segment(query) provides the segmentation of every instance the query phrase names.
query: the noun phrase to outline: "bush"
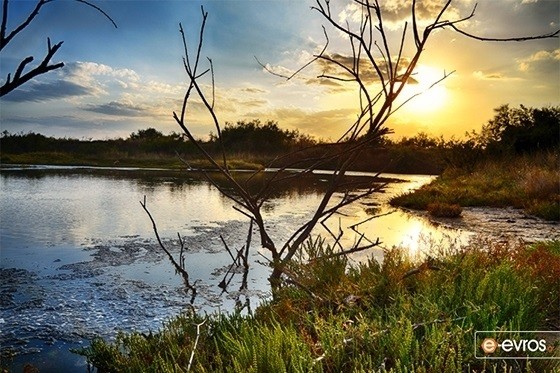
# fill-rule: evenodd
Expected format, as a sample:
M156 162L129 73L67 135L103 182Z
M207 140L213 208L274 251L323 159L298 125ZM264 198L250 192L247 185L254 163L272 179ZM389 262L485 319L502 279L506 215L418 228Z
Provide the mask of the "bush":
M461 216L462 212L462 207L457 204L452 204L436 202L435 203L431 203L427 205L426 209L430 215L435 217L454 218Z
M252 152L272 154L279 153L297 147L306 146L316 143L311 137L301 134L296 130L291 130L281 129L276 121L269 121L263 124L259 119L250 121L239 121L235 124L231 123L226 123L226 125L221 131L222 140L224 148L229 152ZM220 146L217 136L210 134L211 142L217 151Z

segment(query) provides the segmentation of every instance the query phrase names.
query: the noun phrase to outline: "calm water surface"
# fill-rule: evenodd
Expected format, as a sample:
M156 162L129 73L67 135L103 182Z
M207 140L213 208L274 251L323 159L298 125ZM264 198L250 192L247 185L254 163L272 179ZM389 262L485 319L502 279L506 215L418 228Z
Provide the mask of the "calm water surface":
M215 188L195 174L183 174L129 170L88 170L39 168L31 170L3 170L0 174L0 344L2 351L2 364L18 371L24 362L30 362L46 371L85 371L85 361L78 356L68 353L68 348L86 345L95 334L112 339L118 330L157 330L164 320L187 309L189 302L180 278L155 243L151 223L138 202L145 197L163 238L177 251L177 232L182 236L188 249L186 267L199 292L192 305L199 310L214 312L231 310L238 301L253 308L268 295L268 267L263 264L267 252L258 246L258 237L253 237L250 269L246 289L241 289L242 275L235 275L225 293L219 286L231 261L220 240L221 234L231 248L238 249L244 244L249 222ZM371 256L381 259L383 246L404 245L415 251L421 251L437 242L466 241L471 233L465 230L436 226L425 219L390 207L386 203L392 195L417 187L431 180L432 176L390 175L407 181L389 184L383 193L377 193L350 207L329 221L328 225L333 232L342 229L347 237L344 242L350 245L358 235L347 227L375 215L383 215L359 226L359 231L371 239L380 238L382 247L357 254L352 259L359 261ZM320 199L327 175L318 175L305 181L279 189L270 201L264 205L264 213L273 238L279 245L299 225L305 222ZM317 230L317 234L327 235L326 230Z

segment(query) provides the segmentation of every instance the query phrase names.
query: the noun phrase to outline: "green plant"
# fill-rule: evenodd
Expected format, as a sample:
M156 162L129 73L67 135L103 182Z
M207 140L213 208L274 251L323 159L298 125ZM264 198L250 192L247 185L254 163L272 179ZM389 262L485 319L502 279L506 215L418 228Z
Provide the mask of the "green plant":
M258 307L254 315L210 315L197 332L203 318L193 313L183 314L165 324L161 331L147 335L139 333L119 334L113 344L96 338L90 346L78 351L100 370L126 372L186 372L193 355L191 372L258 372L267 371L306 372L461 372L465 371L504 372L531 372L552 371L559 368L554 361L485 361L474 358L473 334L477 330L544 330L558 322L560 293L557 282L560 272L560 241L547 242L530 245L519 242L494 242L483 239L473 240L469 246L436 248L413 259L404 248L387 249L381 262L372 259L356 264L335 255L336 251L318 238L305 243L294 259L285 282L274 299Z

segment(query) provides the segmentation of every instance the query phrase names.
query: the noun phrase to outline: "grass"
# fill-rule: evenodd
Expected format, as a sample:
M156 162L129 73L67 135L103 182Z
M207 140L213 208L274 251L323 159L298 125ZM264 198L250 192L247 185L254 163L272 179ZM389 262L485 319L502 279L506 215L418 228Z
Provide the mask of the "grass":
M493 243L481 240L461 249L451 249L412 258L405 249L387 249L382 264L372 259L366 263L351 265L345 257L320 258L333 252L330 248L319 240L309 242L288 270L299 285L286 285L276 292L274 300L260 306L253 314L244 316L237 314L207 316L195 351L196 327L205 318L195 313L183 314L165 324L162 330L154 334L121 333L113 343L97 339L79 352L102 371L135 372L186 372L193 350L192 371L202 372L539 372L560 370L559 360L480 360L475 358L473 337L476 330L558 330L560 326L560 291L557 281L560 276L560 242L539 243L534 245L519 243ZM560 357L560 346L556 345L556 353Z
M457 204L450 204L438 202L433 203L429 203L426 207L426 209L430 215L437 217L455 218L460 216L462 212L462 207Z
M130 156L126 154L114 153L109 154L91 155L74 154L61 152L30 152L32 153L12 154L1 154L0 163L5 164L35 164L58 165L89 166L114 167L131 167L154 168L183 169L188 166L176 156L149 153ZM257 157L244 154L235 154L228 158L228 164L231 169L236 169L253 170L262 169L266 163L266 159L261 159ZM207 159L198 158L186 160L191 168L211 169L215 167Z
M401 195L392 199L391 204L408 208L426 210L430 204L441 204L466 206L485 206L500 207L511 206L524 209L526 213L549 220L560 221L560 159L557 153L535 155L488 161L480 164L471 172L454 169L447 170L433 182L410 193Z

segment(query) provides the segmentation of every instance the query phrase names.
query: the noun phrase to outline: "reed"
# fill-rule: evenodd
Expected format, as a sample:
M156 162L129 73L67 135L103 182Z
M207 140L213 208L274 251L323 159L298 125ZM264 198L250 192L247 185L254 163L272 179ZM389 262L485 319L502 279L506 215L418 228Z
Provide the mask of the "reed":
M511 206L524 209L526 213L548 220L556 221L560 220L560 166L557 152L545 153L490 160L477 165L473 171L454 169L448 169L433 182L420 188L415 191L397 196L391 200L391 205L414 209L427 210L430 204L445 205L502 207Z

